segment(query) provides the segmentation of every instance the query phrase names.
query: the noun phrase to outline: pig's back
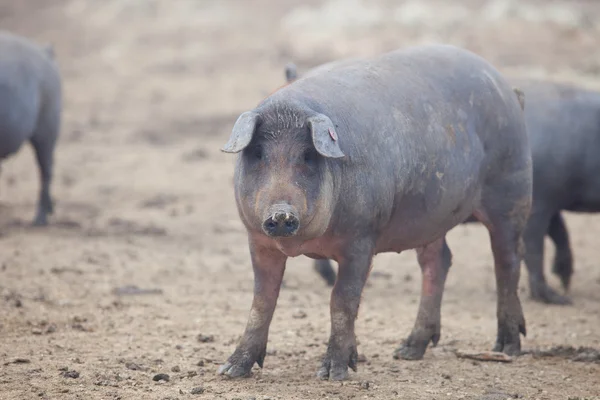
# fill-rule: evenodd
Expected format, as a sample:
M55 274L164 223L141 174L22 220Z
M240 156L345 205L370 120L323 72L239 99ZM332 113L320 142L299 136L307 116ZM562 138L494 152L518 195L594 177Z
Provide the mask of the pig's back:
M525 147L527 151L522 112L516 96L511 87L495 69L483 59L470 52L452 46L430 45L395 51L375 58L332 65L318 73L302 78L274 94L272 101L300 101L329 116L337 126L342 152L360 163L370 163L377 173L389 172L389 162L380 162L396 156L416 168L426 158L437 158L440 162L458 160L472 168L484 162L483 158L499 158L504 153Z

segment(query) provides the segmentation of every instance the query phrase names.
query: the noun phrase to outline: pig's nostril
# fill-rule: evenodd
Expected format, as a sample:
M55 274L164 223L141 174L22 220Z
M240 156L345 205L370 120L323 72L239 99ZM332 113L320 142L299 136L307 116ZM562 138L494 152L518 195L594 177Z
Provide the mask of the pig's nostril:
M289 219L285 221L285 226L288 228L293 228L295 224L293 220Z
M272 230L276 229L277 225L277 223L271 219L265 223L265 227L270 230Z

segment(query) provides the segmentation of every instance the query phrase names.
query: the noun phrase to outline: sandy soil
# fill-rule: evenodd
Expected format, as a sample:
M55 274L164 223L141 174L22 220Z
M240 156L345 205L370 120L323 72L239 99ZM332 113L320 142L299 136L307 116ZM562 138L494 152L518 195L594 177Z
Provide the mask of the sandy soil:
M55 45L65 85L64 127L57 151L55 183L56 212L48 229L31 229L39 177L29 146L3 165L0 187L0 399L348 399L352 398L401 399L543 399L600 398L600 362L581 359L580 345L600 349L600 273L597 248L600 220L595 216L568 215L577 266L571 294L575 302L573 307L548 307L530 301L522 272L521 293L529 333L522 343L525 350L550 349L555 346L575 346L546 358L527 354L508 364L477 362L456 358L454 349L487 350L495 340L495 286L487 232L480 226L459 226L448 235L455 261L448 281L442 310L443 330L439 347L428 350L422 362L392 360L392 351L410 331L416 315L421 277L413 252L378 256L356 323L362 363L345 383L319 382L314 375L329 334L329 290L303 257L290 260L272 327L265 369L255 368L252 378L234 381L216 376L215 371L233 350L245 324L252 296L252 275L244 232L236 214L232 188L233 158L219 152L237 116L283 82L283 64L294 60L302 69L339 57L372 54L409 44L442 41L464 46L485 56L508 74L551 77L600 88L600 5L591 1L462 1L255 0L1 0L0 27ZM169 374L169 382L152 380L159 373ZM558 281L548 273L551 284L558 288Z

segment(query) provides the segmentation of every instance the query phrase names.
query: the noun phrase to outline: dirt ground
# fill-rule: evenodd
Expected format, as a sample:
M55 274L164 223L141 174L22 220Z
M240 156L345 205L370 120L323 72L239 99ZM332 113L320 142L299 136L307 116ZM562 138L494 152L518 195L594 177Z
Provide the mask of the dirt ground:
M582 357L582 346L600 350L600 275L598 242L600 217L567 214L577 268L571 292L573 307L548 307L529 300L526 269L522 269L521 294L529 335L522 340L524 350L549 349L559 345L575 347L546 358L527 353L509 364L477 362L456 358L454 349L490 350L496 331L494 276L487 232L478 225L456 227L448 236L455 259L444 294L441 342L420 361L394 361L391 353L414 325L420 289L420 273L414 252L377 256L356 325L362 363L348 382L321 382L314 376L329 335L329 290L313 271L307 258L290 259L272 327L264 370L256 367L249 379L229 380L216 375L217 367L229 356L244 328L252 296L253 281L245 235L235 209L232 184L233 157L219 152L238 114L250 108L283 82L283 65L294 60L301 70L338 57L367 55L411 44L441 41L463 46L483 55L509 75L549 77L600 89L600 6L597 2L498 0L480 1L290 0L0 0L0 27L54 45L64 80L64 123L57 151L53 193L57 207L48 229L31 229L38 187L38 175L29 146L3 164L0 182L0 399L351 399L551 399L600 398L600 361ZM169 374L169 381L153 381L158 373ZM546 268L552 287L560 285ZM548 244L547 259L554 252Z

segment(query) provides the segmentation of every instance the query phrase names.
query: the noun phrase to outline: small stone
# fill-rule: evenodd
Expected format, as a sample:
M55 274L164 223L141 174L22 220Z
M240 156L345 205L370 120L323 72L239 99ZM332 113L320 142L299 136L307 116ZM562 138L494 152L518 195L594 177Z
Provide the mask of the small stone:
M66 371L63 371L61 374L63 377L68 378L76 379L80 376L79 372L78 372L74 370L70 370Z
M167 383L170 379L170 377L168 374L160 373L158 374L157 374L153 377L153 381L157 382L162 381L166 381Z
M445 374L445 373L441 375L442 377L443 378L449 380L451 379L451 375L447 374Z
M368 381L367 381L360 382L360 388L364 390L368 390L370 387L370 382Z
M205 364L204 360L201 360L197 362L196 366L203 367Z
M172 372L177 373L181 371L180 367L178 366L173 366L171 369Z
M214 342L214 335L210 335L198 334L197 336L197 340L202 343L207 343Z
M303 319L307 317L307 313L302 310L297 310L292 316L293 318L298 319Z
M142 367L139 365L133 362L129 362L125 363L126 368L132 370L142 370Z
M192 378L198 375L199 374L195 371L188 371L187 373L187 377L190 378Z
M195 395L204 393L205 389L203 387L199 386L200 387L196 387L191 390L191 394Z

